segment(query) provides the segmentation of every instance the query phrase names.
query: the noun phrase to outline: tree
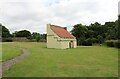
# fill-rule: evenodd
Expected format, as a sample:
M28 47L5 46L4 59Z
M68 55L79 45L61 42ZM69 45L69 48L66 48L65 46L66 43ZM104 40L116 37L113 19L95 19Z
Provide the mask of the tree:
M77 41L78 46L79 45L82 44L82 43L86 37L84 36L87 34L88 28L85 26L81 24L76 24L78 25L74 25L72 31L71 31L74 36L76 37Z
M86 35L86 38L93 38L95 33L94 32L94 31L90 29L90 31L89 29Z
M36 40L38 43L40 39L40 34L36 32L33 32L32 34L32 38Z
M104 29L106 28L106 39L108 40L113 39L117 39L117 24L114 22L106 22L104 25L105 28Z
M32 34L32 38L35 39L36 39L36 35L39 34L37 32L33 32Z
M36 35L36 41L39 42L40 40L40 34Z
M11 37L10 31L4 26L1 24L0 25L0 36L2 33L2 37L5 38Z
M40 38L46 40L47 38L47 34L40 34Z
M118 37L120 40L120 31L119 33L120 25L120 17L119 15L119 19L114 22L105 22L105 24L103 25L99 24L101 23L95 22L95 23L88 25L90 26L81 25L83 24L78 24L74 25L72 31L71 31L74 36L76 37L78 45L90 45L94 43L97 43L101 44L102 43L106 40L114 39L115 41Z
M102 36L100 35L97 36L98 40L98 41L100 44L103 43L104 40Z
M20 30L22 31L17 31L14 33L13 33L15 37L25 37L31 39L31 32L30 32L26 30Z
M88 25L90 26L88 27L90 31L91 29L92 32L92 37L96 38L96 36L103 33L101 24L97 22L93 23L95 24Z

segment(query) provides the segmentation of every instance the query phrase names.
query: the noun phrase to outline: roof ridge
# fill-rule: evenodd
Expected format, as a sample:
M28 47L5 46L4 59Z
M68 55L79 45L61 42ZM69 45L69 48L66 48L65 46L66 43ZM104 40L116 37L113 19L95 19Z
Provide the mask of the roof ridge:
M76 38L74 36L67 31L67 27L63 27L55 25L51 25L51 27L50 27L53 31L54 32L60 37L65 38ZM64 29L64 30L63 31L63 29Z

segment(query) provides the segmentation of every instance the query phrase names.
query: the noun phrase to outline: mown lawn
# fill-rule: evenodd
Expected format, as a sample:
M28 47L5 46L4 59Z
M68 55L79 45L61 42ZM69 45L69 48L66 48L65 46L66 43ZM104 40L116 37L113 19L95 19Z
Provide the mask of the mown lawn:
M2 61L6 61L14 58L17 56L21 55L23 53L20 49L7 44L2 44Z
M46 43L35 43L25 42L21 43L15 42L17 43L12 42L14 43L3 43L9 46L15 46L16 46L19 48L21 47L26 48L30 51L30 55L22 61L17 64L16 64L8 71L2 76L7 77L117 77L118 75L118 49L114 48L107 47L103 46L79 46L78 48L74 49L67 49L63 50L57 49L50 49L46 48ZM7 48L6 46L6 50L10 50L10 48L9 47Z

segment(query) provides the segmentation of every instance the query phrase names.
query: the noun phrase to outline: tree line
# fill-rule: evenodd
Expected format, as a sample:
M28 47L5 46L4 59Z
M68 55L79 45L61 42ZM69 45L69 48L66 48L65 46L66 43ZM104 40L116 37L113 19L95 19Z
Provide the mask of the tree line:
M120 39L120 31L119 33L120 25L120 16L118 16L118 20L111 22L105 22L105 24L103 24L103 25L97 22L91 24L87 26L87 25L80 24L76 24L74 25L72 31L71 29L71 33L75 36L77 40L77 44L80 45L85 45L87 46L95 44L101 44L105 42L107 40L115 40ZM45 41L47 36L46 34L42 34L35 32L31 33L30 31L26 30L15 31L14 33L10 34L9 28L8 30L5 26L4 27L1 23L0 26L1 29L2 27L2 36L3 38L14 37L25 37L29 39L33 39L37 41L41 40L39 39L45 39Z
M5 26L2 25L2 24L0 24L0 28L3 28L0 31L1 32L1 36L4 39L4 38L7 38L7 40L11 40L11 38L15 38L15 37L26 37L27 39L32 40L39 42L41 39L42 41L46 41L46 34L40 34L41 33L33 32L32 34L30 31L26 30L15 31L14 33L10 34L10 32L9 29L6 28ZM9 38L9 39L8 39ZM4 40L3 41L4 41Z
M114 21L116 22L105 22L105 24L103 25L99 24L101 23L96 22L92 24L91 24L88 26L80 24L78 24L74 25L72 30L71 33L76 37L78 45L91 45L97 43L97 44L101 44L106 40L117 40L119 36L118 35L118 20Z

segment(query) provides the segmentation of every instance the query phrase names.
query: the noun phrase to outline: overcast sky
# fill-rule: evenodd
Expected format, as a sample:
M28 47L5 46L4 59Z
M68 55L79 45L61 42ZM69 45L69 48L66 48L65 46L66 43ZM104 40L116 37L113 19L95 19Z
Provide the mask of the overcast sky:
M0 22L8 28L9 28L11 32L17 31L25 29L30 31L33 32L46 33L46 24L52 24L59 25L65 27L66 25L69 31L72 29L72 26L78 23L82 23L83 24L88 25L97 21L103 24L108 21L113 21L117 20L118 12L118 1L120 0L0 0Z

